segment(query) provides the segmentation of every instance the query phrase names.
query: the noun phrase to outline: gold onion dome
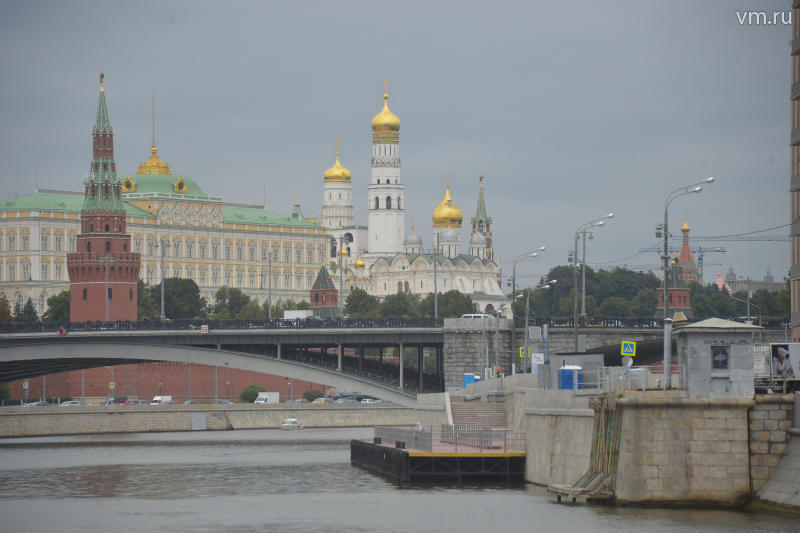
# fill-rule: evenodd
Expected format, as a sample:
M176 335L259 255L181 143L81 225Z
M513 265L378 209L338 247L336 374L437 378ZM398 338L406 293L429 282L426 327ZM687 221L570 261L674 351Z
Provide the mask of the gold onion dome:
M339 158L339 153L337 150L336 156L336 160L333 166L325 171L324 176L325 181L351 181L351 174L349 170L341 165Z
M686 220L684 220L684 222L681 228L681 231L688 231L690 230L690 226L688 224Z
M151 155L149 159L138 166L137 174L163 174L168 175L172 173L169 165L158 158L157 151L155 143L152 144L151 151Z
M388 102L388 93L384 92L384 104L382 109L372 120L372 128L374 132L399 132L401 125L400 119L389 109Z
M363 269L365 266L365 262L361 256L360 255L356 261L355 260L354 267L358 269Z
M432 219L434 227L460 227L463 219L462 211L458 208L451 198L449 185L447 185L445 196L440 204L433 211Z

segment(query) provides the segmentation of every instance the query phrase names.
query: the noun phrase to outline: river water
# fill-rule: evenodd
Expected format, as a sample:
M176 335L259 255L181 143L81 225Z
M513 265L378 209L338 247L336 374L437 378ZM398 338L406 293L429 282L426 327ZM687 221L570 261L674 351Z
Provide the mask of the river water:
M308 429L297 432L264 430L130 434L0 440L0 532L222 532L237 533L260 532L513 532L548 531L615 532L630 530L684 532L708 531L741 532L800 531L800 518L767 513L706 510L623 508L557 504L542 488L526 484L478 486L434 485L401 485L349 465L349 439L372 437L370 428L340 429Z

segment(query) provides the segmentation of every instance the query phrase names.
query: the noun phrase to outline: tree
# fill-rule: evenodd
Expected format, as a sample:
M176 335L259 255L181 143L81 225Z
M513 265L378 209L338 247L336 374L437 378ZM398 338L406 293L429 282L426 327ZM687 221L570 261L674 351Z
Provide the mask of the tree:
M381 317L399 317L408 318L420 316L419 311L419 301L415 294L407 293L399 293L393 295L387 296L384 301L380 306L379 313Z
M310 403L314 401L315 399L323 397L323 392L317 389L309 389L303 393L302 397Z
M307 301L303 300L298 303L296 307L297 310L310 310L310 303Z
M267 315L266 310L257 304L256 302L251 301L244 305L238 315L238 318L243 319L261 320L265 319Z
M0 323L6 323L11 322L12 318L11 310L8 301L4 298L0 298Z
M627 300L624 298L616 296L612 296L605 299L600 307L599 312L602 317L615 317L630 316L631 310Z
M211 308L211 313L213 318L227 318L236 317L244 306L250 301L249 297L243 293L240 289L224 286L219 288L215 294L215 301Z
M152 294L153 288L149 286L142 280L138 280L137 285L137 320L151 320L159 318L160 306L155 304L152 299Z
M70 291L68 290L52 296L47 299L47 310L42 317L43 321L48 322L69 322L70 318Z
M192 279L168 278L164 280L164 313L167 319L190 319L203 317L205 313L206 302L200 295L199 287ZM161 284L151 286L150 290L151 302L155 305L156 301L160 310Z
M28 298L25 303L21 310L15 315L14 321L19 323L28 324L39 322L39 318L34 304L31 298Z
M378 316L379 302L374 296L370 295L360 288L355 288L347 297L345 302L344 309L345 314L352 318L373 318Z
M8 384L6 383L0 383L0 401L4 401L9 399L10 397L10 388Z
M470 296L462 293L456 290L451 290L439 295L438 300L438 316L441 318L459 318L464 314L475 313L475 307ZM422 316L434 317L434 293L429 293L420 303L419 308Z
M260 385L250 385L245 387L240 395L240 401L247 403L253 403L258 396L258 392L266 392L266 388Z
M652 288L646 288L638 290L630 305L631 311L631 315L639 317L650 317L654 316L656 309L658 298L656 289Z

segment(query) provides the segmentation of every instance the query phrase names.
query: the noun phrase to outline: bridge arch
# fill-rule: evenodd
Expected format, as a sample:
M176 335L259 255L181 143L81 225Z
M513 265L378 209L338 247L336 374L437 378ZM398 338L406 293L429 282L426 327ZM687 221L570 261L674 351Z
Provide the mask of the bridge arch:
M0 360L5 368L15 368L16 378L111 364L121 364L141 362L164 361L209 365L264 373L318 383L344 390L354 390L405 406L416 406L416 395L402 393L395 388L336 371L296 362L271 358L262 355L204 348L170 345L133 344L105 342L79 342L75 343L41 343L0 347Z

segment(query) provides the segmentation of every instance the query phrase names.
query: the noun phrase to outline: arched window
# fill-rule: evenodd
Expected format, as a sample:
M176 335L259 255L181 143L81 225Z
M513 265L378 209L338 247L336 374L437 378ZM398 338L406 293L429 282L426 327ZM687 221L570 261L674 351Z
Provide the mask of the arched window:
M391 209L392 207L392 203L391 198L392 197L388 196L386 198L386 209Z
M105 231L107 234L110 230L109 224L105 224Z
M397 292L400 293L403 291L403 286L401 281L398 281L398 283Z
M91 242L89 241L87 241L87 252L90 253L91 253Z
M401 204L401 197L398 196L397 201L397 208L398 210L402 209Z
M409 292L409 284L407 280L405 283L404 281L404 288L405 292Z
M374 209L379 209L379 198L375 196Z

